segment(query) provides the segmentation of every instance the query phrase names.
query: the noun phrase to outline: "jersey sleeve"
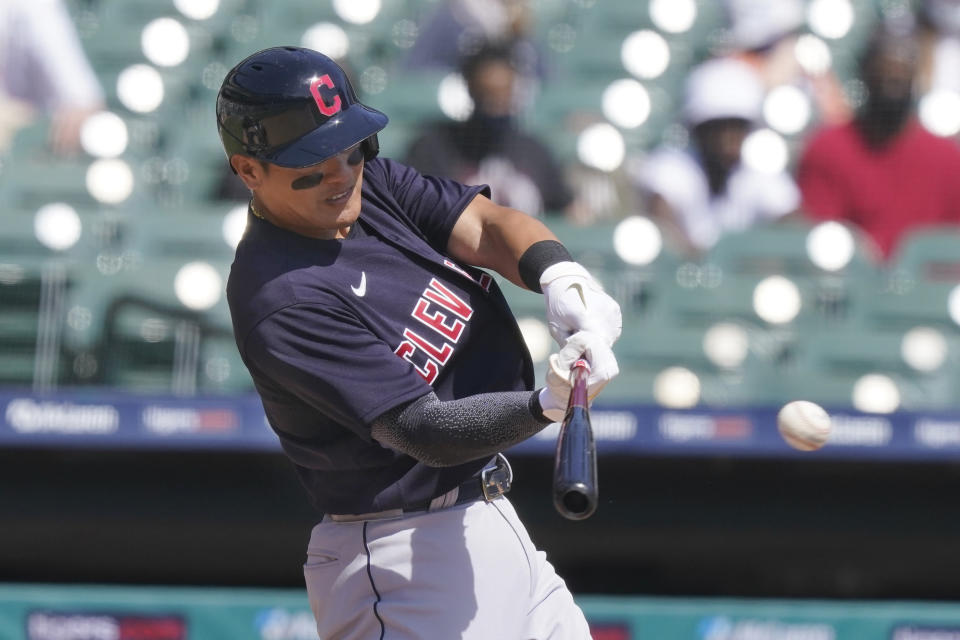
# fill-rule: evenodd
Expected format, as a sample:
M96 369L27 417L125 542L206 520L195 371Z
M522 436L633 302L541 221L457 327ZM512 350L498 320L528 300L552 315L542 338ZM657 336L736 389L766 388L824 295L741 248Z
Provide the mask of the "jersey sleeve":
M409 363L394 354L390 347L347 311L314 304L301 304L287 307L271 315L259 323L247 337L243 346L248 365L254 367L288 393L292 394L336 423L346 426L362 437L369 438L369 423L378 416L402 403L418 398L431 391L431 387L420 377Z
M413 168L395 161L385 159L381 164L385 180L394 198L414 225L422 232L432 247L441 252L445 252L451 232L460 215L478 193L490 197L490 191L487 185L468 186L450 179L421 174Z

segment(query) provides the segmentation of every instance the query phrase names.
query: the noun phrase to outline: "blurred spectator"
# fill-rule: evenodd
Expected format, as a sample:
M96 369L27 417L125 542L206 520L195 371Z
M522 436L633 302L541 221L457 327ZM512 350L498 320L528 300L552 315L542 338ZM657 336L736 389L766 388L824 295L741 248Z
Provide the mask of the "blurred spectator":
M729 58L708 60L694 68L687 78L682 116L690 135L690 147L686 149L661 147L631 168L631 172L644 197L646 211L661 227L675 249L694 258L711 247L726 232L745 229L759 222L781 218L795 211L799 204L799 193L791 177L786 172L764 173L741 163L741 147L747 135L760 118L763 89L756 75L745 63Z
M903 233L914 227L928 224L960 222L960 150L952 140L937 137L923 128L914 115L914 84L918 61L918 44L913 32L894 32L882 26L870 39L861 58L859 70L866 89L866 99L853 120L846 124L826 127L812 136L798 166L798 179L803 195L803 209L813 219L843 219L858 225L874 239L883 256L890 257Z
M938 90L944 90L960 94L960 14L960 3L956 0L922 0L918 10L920 50L916 86L919 95Z
M104 108L103 90L84 53L71 18L61 0L4 0L0 5L0 148L7 149L16 131L40 116L50 116L49 138L52 149L60 155L78 151L80 127L88 115Z
M793 85L805 92L811 100L815 117L824 123L840 123L850 118L851 110L838 79L830 68L813 68L798 57L797 42L805 27L805 5L803 0L723 0L729 28L729 49L723 53L734 57L750 65L757 72L766 91L785 85Z
M462 59L477 52L489 43L500 43L509 49L518 73L528 79L543 78L545 74L544 58L530 36L532 15L527 0L443 0L426 19L420 28L419 36L404 62L406 67L411 70L442 69L456 70Z
M535 215L562 212L573 218L580 216L579 207L560 167L544 144L520 128L516 119L518 77L508 50L498 46L487 46L464 60L461 70L474 105L472 114L464 122L444 121L430 123L408 149L404 162L425 174L451 178L467 184L490 184L495 202Z

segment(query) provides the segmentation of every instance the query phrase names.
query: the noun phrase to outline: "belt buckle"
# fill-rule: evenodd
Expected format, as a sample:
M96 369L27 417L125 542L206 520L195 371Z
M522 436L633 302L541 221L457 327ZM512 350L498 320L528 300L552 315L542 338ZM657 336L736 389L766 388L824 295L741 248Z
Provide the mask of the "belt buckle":
M512 469L504 454L498 453L495 465L485 468L481 472L481 486L485 501L489 502L505 494L510 490L513 477Z

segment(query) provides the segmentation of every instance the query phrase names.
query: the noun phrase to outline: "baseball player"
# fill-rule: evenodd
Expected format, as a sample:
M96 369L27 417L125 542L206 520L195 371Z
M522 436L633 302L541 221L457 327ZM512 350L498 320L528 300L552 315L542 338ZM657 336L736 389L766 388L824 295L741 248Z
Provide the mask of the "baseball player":
M249 56L227 74L216 101L218 128L230 165L252 192L247 230L237 249L227 288L237 344L261 397L269 421L323 519L312 531L303 573L321 639L588 639L588 625L565 585L532 542L505 495L513 477L501 450L529 437L563 415L569 391L569 366L583 353L594 365L588 389L594 395L618 370L611 348L620 332L620 309L542 224L527 214L492 204L487 189L422 175L399 163L378 156L377 134L387 123L386 115L359 103L345 72L329 58L308 49L278 46ZM534 373L517 325L492 277L481 268L495 270L515 284L544 292L548 323L562 348L552 356L547 386L533 392Z

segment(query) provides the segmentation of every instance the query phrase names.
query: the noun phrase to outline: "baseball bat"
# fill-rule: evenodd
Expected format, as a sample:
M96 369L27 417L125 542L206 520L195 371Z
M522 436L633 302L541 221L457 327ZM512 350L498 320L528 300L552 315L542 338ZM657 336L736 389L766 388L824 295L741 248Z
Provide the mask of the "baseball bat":
M556 450L553 483L553 496L555 508L563 517L573 520L583 520L592 515L597 508L598 494L595 443L589 413L587 389L587 378L591 368L585 359L580 359L572 366L572 387L565 416L561 424Z

